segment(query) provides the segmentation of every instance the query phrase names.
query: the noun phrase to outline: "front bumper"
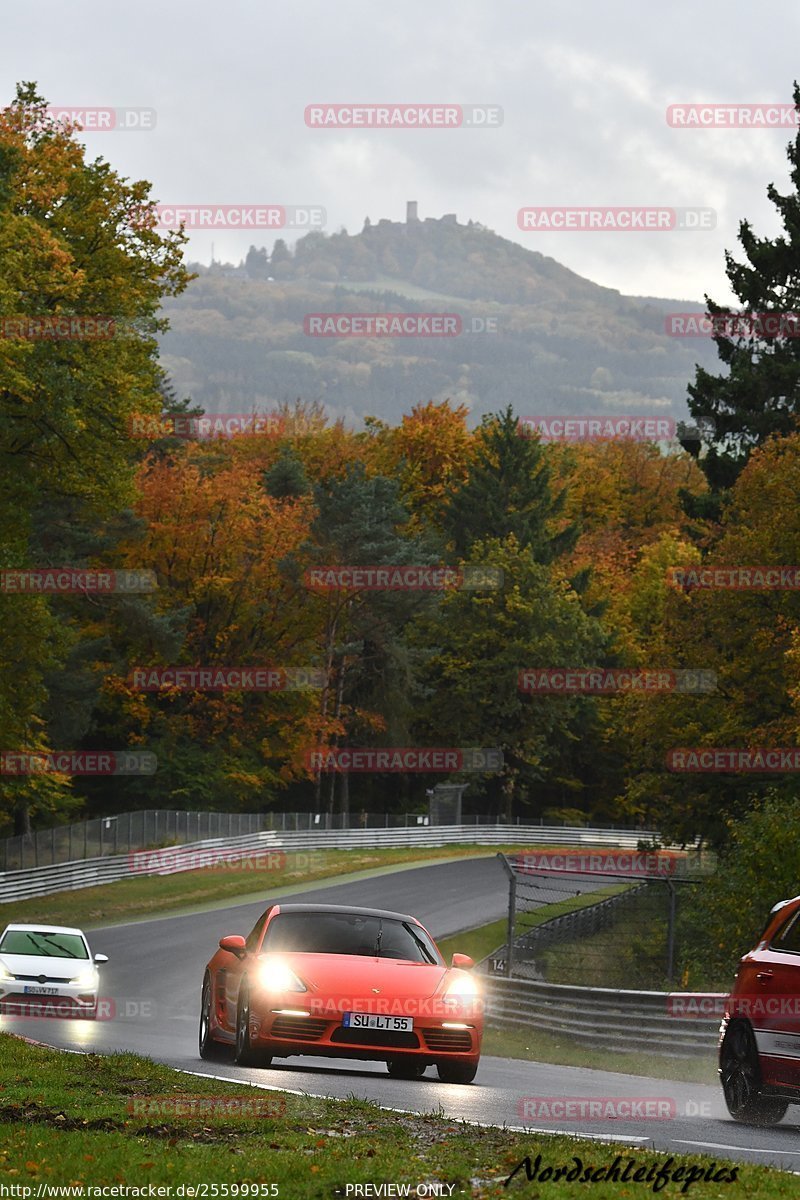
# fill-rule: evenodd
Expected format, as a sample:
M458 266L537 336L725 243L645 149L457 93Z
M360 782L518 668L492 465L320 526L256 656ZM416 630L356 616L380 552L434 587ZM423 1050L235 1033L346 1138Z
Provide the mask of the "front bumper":
M267 1002L253 1005L251 1039L278 1057L294 1055L315 1055L384 1060L398 1058L423 1060L429 1063L446 1060L477 1061L480 1055L483 1026L482 1013L450 1011L431 1016L412 1016L413 1029L406 1031L344 1027L342 1011L320 1011L320 1006L305 1006L295 997L293 1003Z
M82 984L48 982L42 985L19 979L0 981L0 1013L20 1017L66 1017L78 1015L93 1015L97 1009L98 986L88 987ZM47 989L26 992L25 987Z

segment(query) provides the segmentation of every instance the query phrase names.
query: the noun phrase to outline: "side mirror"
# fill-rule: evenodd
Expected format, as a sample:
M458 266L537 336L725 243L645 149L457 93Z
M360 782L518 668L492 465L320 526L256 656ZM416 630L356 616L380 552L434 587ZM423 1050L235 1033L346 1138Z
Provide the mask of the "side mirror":
M94 963L99 965L109 962L108 956L99 953L94 955Z
M474 960L470 956L459 953L454 953L452 957L452 968L469 969L475 966Z
M220 948L235 955L240 958L244 956L246 949L246 945L244 937L237 935L227 935L220 939L219 944Z

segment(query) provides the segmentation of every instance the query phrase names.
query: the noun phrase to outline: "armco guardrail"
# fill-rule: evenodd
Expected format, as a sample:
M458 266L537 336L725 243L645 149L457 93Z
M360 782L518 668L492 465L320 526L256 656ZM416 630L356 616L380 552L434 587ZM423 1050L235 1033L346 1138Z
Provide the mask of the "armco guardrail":
M592 988L492 977L486 983L490 1026L534 1033L541 1031L563 1035L574 1041L606 1051L648 1052L673 1057L689 1057L699 1053L715 1051L721 1014L693 1017L683 1017L685 994L677 1004L672 1002L670 993ZM702 994L697 1001L715 1000L717 1011L725 995Z
M634 849L640 839L651 840L657 836L651 831L595 829L580 827L497 825L472 825L411 827L407 828L286 831L267 830L238 837L209 839L160 851L151 851L153 869L130 854L97 858L0 873L0 903L99 885L136 875L172 873L176 870L186 870L205 862L213 851L230 855L252 855L260 852L403 847L433 848L462 843L490 846L511 845L568 845L609 846ZM172 870L167 857L173 851Z

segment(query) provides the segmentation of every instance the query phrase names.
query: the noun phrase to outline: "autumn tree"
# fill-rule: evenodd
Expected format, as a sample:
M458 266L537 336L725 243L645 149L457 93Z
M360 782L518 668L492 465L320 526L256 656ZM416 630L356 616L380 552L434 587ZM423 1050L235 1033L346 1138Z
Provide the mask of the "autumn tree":
M445 509L444 528L458 555L465 556L476 541L490 539L502 540L513 534L521 549L530 549L536 561L547 564L574 545L578 529L562 519L565 496L552 488L551 470L539 438L523 436L513 409L509 407L500 414L484 418L477 436L475 450L466 479L452 490Z
M43 564L33 530L35 514L66 500L86 518L106 516L131 502L135 450L129 434L129 420L135 413L160 411L157 335L167 327L158 310L163 296L180 292L189 278L181 265L182 234L158 234L148 183L123 181L104 160L87 161L72 129L50 119L33 83L19 86L15 102L0 112L0 452L0 557L4 568L25 568ZM45 673L57 669L69 640L66 626L57 627L47 598L4 594L0 600L0 713L4 746L24 748L48 738L41 719L47 699ZM26 829L37 784L32 780L16 810L17 828ZM52 812L53 780L41 783Z

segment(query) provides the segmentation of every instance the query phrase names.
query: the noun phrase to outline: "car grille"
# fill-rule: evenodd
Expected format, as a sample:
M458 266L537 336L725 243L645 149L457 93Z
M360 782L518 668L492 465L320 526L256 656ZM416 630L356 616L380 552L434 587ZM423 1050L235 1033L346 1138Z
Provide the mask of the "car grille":
M69 983L71 977L43 977L30 975L18 974L13 977L18 981L23 981L33 983L38 983L44 985L48 984Z
M307 1018L279 1015L274 1018L269 1034L270 1037L309 1041L319 1040L324 1035L329 1022L324 1019Z
M424 1033L426 1043L428 1048L434 1051L447 1052L469 1052L472 1048L472 1041L470 1032L466 1030L434 1029L426 1029Z
M339 1027L332 1032L331 1042L341 1044L366 1047L373 1046L387 1047L401 1049L419 1049L419 1038L412 1032L398 1032L370 1029L362 1029Z
M46 1009L50 1015L55 1016L68 1013L74 1010L86 1007L73 998L61 996L26 994L20 992L3 994L0 998L0 1005L3 1009L12 1008L16 1014L18 1010L33 1009Z

